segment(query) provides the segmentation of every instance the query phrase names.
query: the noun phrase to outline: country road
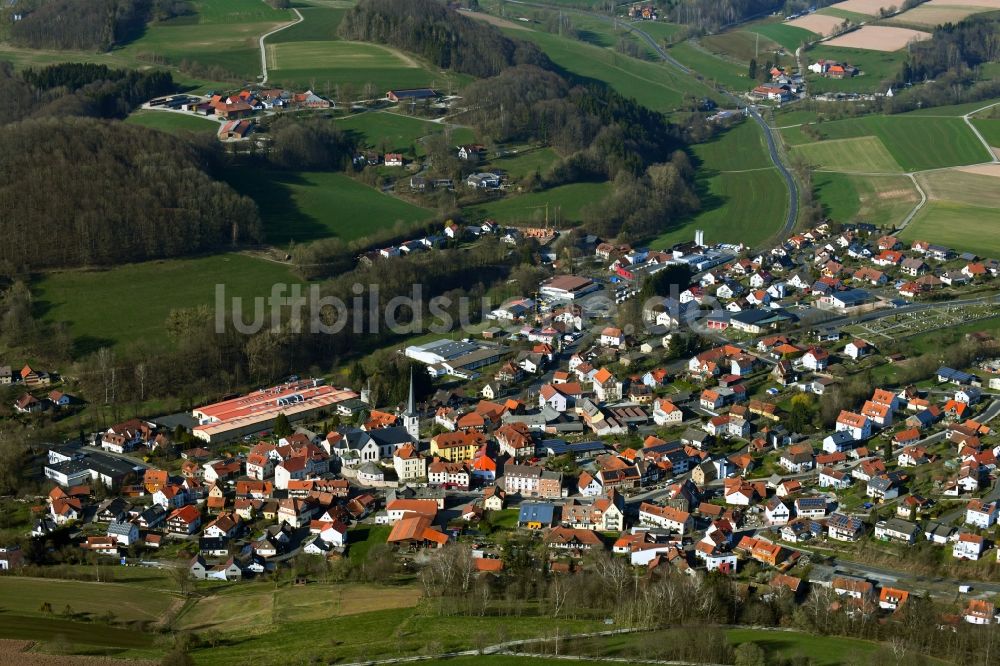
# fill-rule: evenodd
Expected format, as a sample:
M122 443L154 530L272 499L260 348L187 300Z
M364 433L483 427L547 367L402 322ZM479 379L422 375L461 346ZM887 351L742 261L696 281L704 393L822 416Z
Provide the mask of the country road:
M266 38L286 29L305 20L298 8L292 8L292 10L297 16L296 20L290 22L282 25L260 36L259 41L259 45L261 57L261 67L262 73L259 78L259 82L262 86L267 83L269 74L268 75L266 48L265 43Z
M771 128L753 106L748 106L744 100L721 88L713 89L728 99L738 107L746 107L750 115L760 127L766 142L770 158L784 180L789 193L789 201L785 223L777 235L784 237L791 235L797 221L799 208L799 197L797 184L788 167L784 164ZM629 30L646 42L662 60L685 75L695 78L708 87L707 83L697 77L697 73L675 59L650 35L635 24L621 21L603 14L560 6L556 7L542 2L531 2L524 0L508 0L513 4L584 14Z

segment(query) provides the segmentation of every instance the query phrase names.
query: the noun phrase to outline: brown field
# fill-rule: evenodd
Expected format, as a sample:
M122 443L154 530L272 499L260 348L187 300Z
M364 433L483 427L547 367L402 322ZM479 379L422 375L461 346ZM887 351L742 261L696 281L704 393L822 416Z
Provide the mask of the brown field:
M957 170L968 173L993 177L1000 178L1000 164L982 164L978 165L974 165L958 167Z
M985 9L1000 9L1000 0L933 0L928 4L935 5L958 6L968 6L979 7Z
M474 19L480 20L493 25L499 28L504 28L520 30L526 30L530 29L528 23L512 21L481 12L473 12L465 10L461 10L464 15Z
M932 1L892 17L889 21L910 24L924 25L932 27L950 22L958 22L971 15L987 11L983 6L962 5L946 3L941 3L937 0Z
M0 639L0 666L22 666L29 664L40 666L155 666L157 662L146 660L122 659L100 656L54 655L35 652L29 652L36 644L32 641L27 641Z
M827 46L863 49L888 52L896 51L902 49L911 41L929 39L931 35L925 32L895 27L865 25L860 29L824 42Z
M847 0L829 6L836 9L874 16L878 14L880 8L898 7L902 4L893 0Z
M843 18L813 13L803 17L798 18L788 22L788 25L801 28L823 36L830 34L843 23Z
M998 167L991 172L984 170L971 171L967 168L926 172L916 176L930 200L952 202L969 206L994 207L1000 205L1000 190L997 179L1000 175L1000 165L991 165Z

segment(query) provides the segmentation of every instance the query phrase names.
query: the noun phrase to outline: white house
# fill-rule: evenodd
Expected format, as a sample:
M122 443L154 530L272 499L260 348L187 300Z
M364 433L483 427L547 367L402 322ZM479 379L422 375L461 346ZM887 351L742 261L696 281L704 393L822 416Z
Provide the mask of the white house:
M957 559L978 560L984 549L985 541L983 537L968 533L961 533L953 547L953 557Z
M982 529L988 529L996 524L1000 507L997 502L984 503L983 501L974 498L967 506L965 520L966 524Z
M658 399L654 401L653 418L656 425L663 426L680 424L683 420L683 413L681 409L666 399Z
M837 419L835 430L838 432L844 431L850 433L855 440L862 440L867 439L871 436L872 428L871 422L866 416L845 410L842 410Z

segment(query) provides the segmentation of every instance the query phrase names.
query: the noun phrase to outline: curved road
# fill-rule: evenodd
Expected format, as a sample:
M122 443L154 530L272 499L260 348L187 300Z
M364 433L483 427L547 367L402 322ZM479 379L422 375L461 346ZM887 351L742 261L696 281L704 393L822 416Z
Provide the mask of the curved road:
M799 200L797 184L789 170L783 162L771 129L753 106L748 106L750 115L761 128L766 142L770 158L784 180L789 193L789 203L785 224L779 233L783 238L791 235L797 221ZM633 23L624 22L602 14L581 10L558 7L559 11L569 11L587 15L615 25L621 25L634 33L647 43L662 60L686 75L697 78L696 73L675 59L650 35ZM730 100L738 107L746 105L739 98L725 90L716 87L717 92ZM513 4L551 9L557 8L543 3L528 2L523 0L508 0Z
M259 37L259 45L261 57L261 68L262 72L259 83L263 85L267 83L268 79L267 59L266 54L265 39L270 36L299 23L305 19L298 9L293 7L292 11L296 14L297 18L293 21L282 25L264 34Z

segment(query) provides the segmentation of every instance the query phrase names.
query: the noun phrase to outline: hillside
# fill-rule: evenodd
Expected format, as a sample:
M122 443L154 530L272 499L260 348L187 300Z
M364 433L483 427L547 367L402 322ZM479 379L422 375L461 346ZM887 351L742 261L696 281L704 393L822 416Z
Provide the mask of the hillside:
M131 125L72 118L46 118L10 124L0 129L0 151L6 156L0 165L0 234L5 240L0 249L0 261L31 269L79 266L98 266L214 250L260 237L260 223L255 205L209 175L207 155L185 140Z

